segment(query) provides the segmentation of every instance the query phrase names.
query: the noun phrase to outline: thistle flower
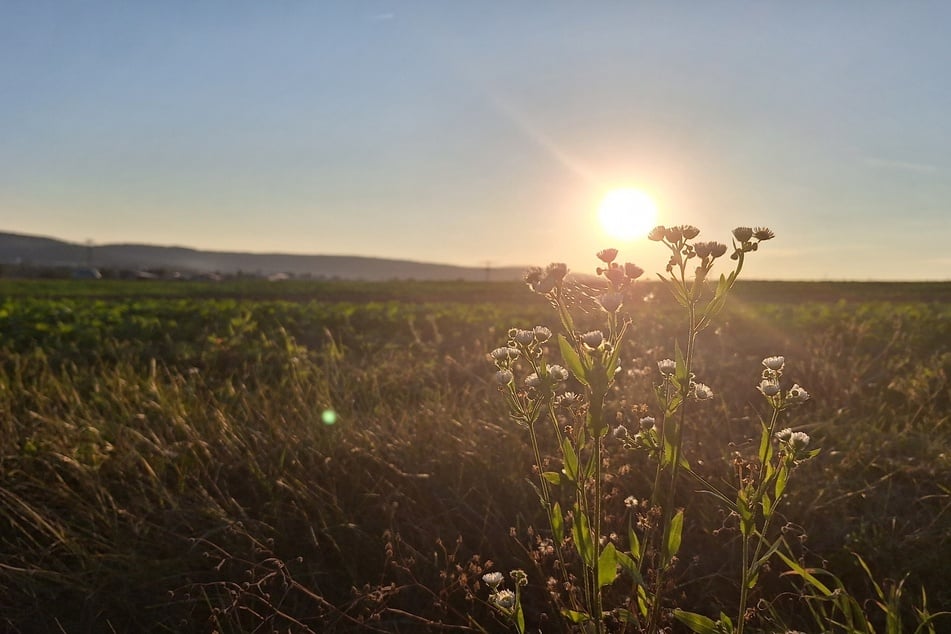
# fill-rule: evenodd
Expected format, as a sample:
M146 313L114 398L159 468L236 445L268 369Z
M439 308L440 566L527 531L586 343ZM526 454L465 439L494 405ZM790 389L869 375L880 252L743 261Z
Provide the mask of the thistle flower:
M618 254L618 250L615 248L610 248L599 251L596 256L602 261L608 264L612 263L616 258Z
M774 232L768 228L764 227L756 227L753 233L754 237L761 241L765 241L771 239L775 236Z
M748 242L751 238L753 234L753 229L750 227L737 227L731 232L736 240L742 243Z
M664 359L658 362L658 366L659 370L662 375L667 376L671 375L675 372L676 368L676 362L671 359Z
M482 576L483 581L494 590L503 582L504 578L502 572L493 572L487 573Z
M498 385L503 386L507 385L513 382L514 378L514 375L512 371L505 369L496 372L494 376L495 380Z
M582 343L589 348L596 349L600 347L604 341L604 337L602 331L598 330L593 330L581 335Z
M620 293L614 292L610 292L603 295L599 299L599 303L607 312L611 313L616 312L623 302L623 297Z
M777 372L783 369L785 360L783 356L771 356L763 359L762 364L768 369L774 372Z
M648 234L648 238L652 241L660 241L664 239L666 232L666 228L662 225L658 225L653 228Z

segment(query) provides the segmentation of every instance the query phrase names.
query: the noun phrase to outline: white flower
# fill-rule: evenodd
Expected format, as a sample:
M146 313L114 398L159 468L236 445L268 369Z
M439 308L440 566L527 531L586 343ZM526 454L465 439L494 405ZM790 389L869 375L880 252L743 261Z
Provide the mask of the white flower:
M535 336L533 330L520 329L516 329L513 338L518 344L527 345L531 344L534 340Z
M490 354L495 361L504 361L514 359L520 355L520 351L518 349L511 347L500 347L493 350Z
M654 427L656 422L654 417L646 416L647 417L642 417L639 421L641 428L646 431Z
M494 590L501 584L504 578L502 573L497 571L484 574L482 578L484 582Z
M551 338L552 334L551 330L544 326L539 325L534 328L534 338L539 342L544 342Z
M490 597L491 600L495 605L504 610L510 610L514 608L515 604L515 593L508 589L499 591Z
M572 405L581 401L581 396L573 392L568 391L564 393L555 398L556 405L567 407Z
M784 442L788 442L793 433L791 428L785 428L774 434L778 441Z
M764 379L760 384L758 389L767 397L772 397L777 395L780 391L780 385L776 380Z
M785 361L783 356L771 356L766 358L762 360L763 365L768 369L774 371L778 371L782 369Z
M810 441L810 437L805 432L793 432L790 436L789 441L789 445L796 451L804 450Z
M595 330L586 333L581 336L581 339L585 346L594 349L599 348L605 339L601 330Z
M662 375L666 376L670 375L674 373L676 369L676 363L671 359L665 359L658 362L658 366L659 370Z
M553 381L558 382L562 382L568 380L568 371L563 367L559 365L550 365L547 367L549 375Z
M636 508L638 505L638 500L632 495L628 495L624 500L624 505L628 508Z
M786 402L796 404L804 402L810 398L810 396L806 390L797 384L794 384L787 393Z
M714 395L713 390L704 384L700 383L694 383L693 394L697 400L707 400L713 398Z
M495 373L495 380L498 385L507 385L511 383L514 379L514 374L509 370L500 370Z
M541 380L537 373L532 373L526 377L524 381L524 385L529 388L538 388L541 384Z

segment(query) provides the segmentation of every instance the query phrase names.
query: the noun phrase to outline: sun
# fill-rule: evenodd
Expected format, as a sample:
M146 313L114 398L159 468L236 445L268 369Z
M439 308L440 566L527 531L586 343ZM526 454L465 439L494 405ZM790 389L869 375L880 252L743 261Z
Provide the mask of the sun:
M621 240L630 240L645 236L656 225L657 211L656 204L650 196L642 190L631 188L619 188L608 191L601 202L599 208L599 219L605 232L612 237Z

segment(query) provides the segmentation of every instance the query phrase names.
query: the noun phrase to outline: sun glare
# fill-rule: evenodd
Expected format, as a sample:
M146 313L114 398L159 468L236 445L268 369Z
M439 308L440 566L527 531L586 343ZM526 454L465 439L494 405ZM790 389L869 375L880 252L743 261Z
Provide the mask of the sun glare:
M656 224L657 206L649 195L639 189L627 188L620 188L609 191L603 198L599 208L599 219L604 230L608 235L619 240L630 240L645 236Z

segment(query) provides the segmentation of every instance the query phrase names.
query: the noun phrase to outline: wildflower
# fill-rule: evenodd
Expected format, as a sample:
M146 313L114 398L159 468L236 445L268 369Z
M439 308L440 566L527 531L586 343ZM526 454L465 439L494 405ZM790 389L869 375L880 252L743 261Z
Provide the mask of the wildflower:
M697 227L690 225L681 225L680 228L684 238L688 239L692 239L699 235L700 231Z
M534 328L533 332L535 340L541 343L546 341L551 338L552 334L551 330L544 326L539 325Z
M676 363L671 359L664 359L658 362L658 366L659 370L662 375L667 376L671 375L675 372L676 368Z
M679 241L682 237L682 231L680 227L668 227L665 231L664 236L668 242L675 243Z
M640 426L644 430L648 430L654 427L656 422L655 418L650 416L645 416L647 417L642 417L639 421Z
M736 227L732 232L737 241L742 242L740 243L748 242L751 238L753 234L753 229L750 227Z
M546 269L546 276L554 280L561 281L566 276L568 271L566 263L554 262L548 265Z
M604 341L604 337L602 331L598 330L594 330L586 333L581 336L581 339L584 345L592 349L598 349Z
M514 359L518 357L520 353L518 349L511 347L501 347L493 350L490 355L494 361L506 361Z
M609 280L614 284L617 285L623 282L625 278L625 274L620 267L616 265L612 265L610 268L604 269L599 269L605 276Z
M620 293L614 292L610 292L603 295L599 298L599 303L606 311L611 313L616 312L623 302L623 297Z
M532 373L526 377L524 381L524 385L528 388L538 388L541 384L541 379L537 373Z
M490 597L490 600L498 607L504 610L510 610L514 608L515 604L515 594L510 590L505 589L498 592Z
M775 434L776 439L782 442L789 442L790 439L793 433L791 428L784 428Z
M714 394L711 388L701 383L695 383L693 387L693 393L694 397L698 400L707 400L713 398Z
M624 264L625 275L631 280L635 280L642 276L644 272L644 269L632 263L628 262Z
M534 266L536 267L530 267L525 273L523 277L524 281L534 290L535 288L541 281L544 275L543 271L540 267Z
M772 371L777 372L783 369L785 360L783 356L771 356L763 359L762 364L767 368Z
M757 238L758 240L763 241L771 239L775 236L774 232L768 228L764 227L757 227L754 231L753 236Z
M810 442L810 438L805 432L793 432L790 436L789 441L788 441L791 448L795 451L803 451Z
M502 386L510 384L514 379L514 373L510 370L504 369L496 372L495 375L495 380L497 384Z
M810 398L810 396L806 390L797 384L794 384L787 393L786 398L786 403L798 404L804 402Z
M482 576L483 581L494 590L501 584L504 579L502 572L494 572L487 573Z
M624 499L624 503L625 507L635 509L638 505L638 500L633 495L629 495Z
M628 430L624 425L620 425L612 431L612 435L616 438L622 439L630 435Z
M517 586L526 586L528 582L527 574L523 570L519 569L515 569L509 572L511 577Z
M614 248L609 248L600 251L597 253L597 257L604 262L609 264L614 261L618 254L618 250Z
M653 241L660 241L664 239L666 231L666 228L662 225L658 225L651 230L648 235L648 238Z
M702 259L706 258L711 254L713 242L698 242L693 245L695 254Z
M725 244L718 242L713 242L711 254L713 258L717 258L721 257L725 254L727 250L727 246Z
M529 345L535 340L535 331L523 329L517 329L512 336L515 342L522 345Z
M547 368L549 376L556 382L562 382L568 380L568 371L563 367L559 365L549 365Z
M763 395L770 398L776 396L780 391L780 386L777 381L769 379L764 379L757 388L763 393Z
M577 403L581 402L581 396L573 392L568 391L556 397L556 405L568 407Z

